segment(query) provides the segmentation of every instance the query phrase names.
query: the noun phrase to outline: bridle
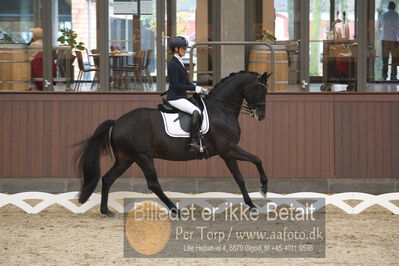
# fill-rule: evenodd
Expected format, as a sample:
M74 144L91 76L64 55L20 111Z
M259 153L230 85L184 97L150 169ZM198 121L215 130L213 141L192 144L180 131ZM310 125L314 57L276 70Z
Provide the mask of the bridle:
M247 99L247 103L244 103L240 105L229 101L216 98L216 100L236 107L240 107L240 111L242 108L245 112L238 111L243 114L249 115L254 118L258 118L257 117L256 111L259 106L263 106L266 105L266 102L255 102L253 98L250 102ZM263 87L267 94L267 85L260 82L260 78L263 76L260 74L258 74L255 84ZM236 112L236 110L232 110L230 111ZM251 88L253 88L252 85Z
M247 104L245 107L246 110L249 115L254 118L257 119L257 115L256 111L258 107L267 105L266 104L266 102L255 102L253 98L252 100L248 101L247 99ZM266 84L262 83L260 80L262 76L261 74L258 74L257 78L256 85L261 86L264 88L266 93L267 93L267 88Z

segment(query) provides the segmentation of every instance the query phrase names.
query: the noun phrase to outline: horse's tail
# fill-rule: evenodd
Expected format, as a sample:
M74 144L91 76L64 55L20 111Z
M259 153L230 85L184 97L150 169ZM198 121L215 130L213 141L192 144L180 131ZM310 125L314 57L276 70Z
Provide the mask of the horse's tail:
M86 202L94 191L101 176L100 162L100 158L101 154L105 152L106 154L110 153L110 147L109 132L110 128L114 126L115 122L114 120L107 120L100 124L97 128L92 136L85 140L80 143L81 147L78 154L78 165L80 176L82 176L82 180L79 198L79 202L82 203Z

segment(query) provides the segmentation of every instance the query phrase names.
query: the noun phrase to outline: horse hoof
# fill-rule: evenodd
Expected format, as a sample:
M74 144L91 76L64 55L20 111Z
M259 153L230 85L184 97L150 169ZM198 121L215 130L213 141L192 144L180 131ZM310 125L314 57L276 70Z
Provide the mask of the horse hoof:
M250 213L256 213L254 214L259 213L259 211L257 207L255 206L251 207L250 208Z
M117 215L109 210L105 210L107 211L101 211L102 214L104 214L109 217L114 217Z
M174 218L181 218L181 214L180 210L176 208L172 208L171 211L171 217Z
M267 192L265 192L261 190L259 191L261 195L265 198L267 197Z

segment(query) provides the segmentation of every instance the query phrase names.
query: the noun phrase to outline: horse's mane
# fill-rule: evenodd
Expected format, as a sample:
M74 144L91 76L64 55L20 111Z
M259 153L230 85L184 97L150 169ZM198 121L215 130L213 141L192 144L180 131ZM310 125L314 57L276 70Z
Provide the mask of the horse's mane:
M243 70L238 72L233 72L229 74L230 75L222 79L221 80L220 82L216 84L210 94L216 90L221 84L233 77L237 75L238 74L246 73L255 74L259 74L257 73Z

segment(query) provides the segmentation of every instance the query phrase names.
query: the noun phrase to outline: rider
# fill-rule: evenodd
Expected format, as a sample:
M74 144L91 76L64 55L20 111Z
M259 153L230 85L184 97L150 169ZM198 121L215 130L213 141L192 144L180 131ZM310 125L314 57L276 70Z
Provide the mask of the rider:
M193 91L207 95L209 91L190 82L189 82L182 58L186 55L186 51L188 47L188 43L187 39L181 36L177 36L171 40L169 48L172 56L168 63L167 70L170 83L167 93L167 99L170 105L188 114L192 115L192 120L189 145L190 151L198 151L200 148L200 126L202 118L200 109L187 100L187 91Z

